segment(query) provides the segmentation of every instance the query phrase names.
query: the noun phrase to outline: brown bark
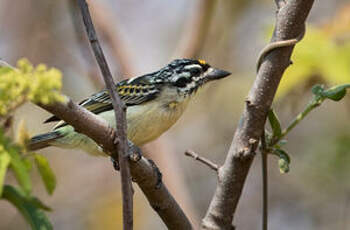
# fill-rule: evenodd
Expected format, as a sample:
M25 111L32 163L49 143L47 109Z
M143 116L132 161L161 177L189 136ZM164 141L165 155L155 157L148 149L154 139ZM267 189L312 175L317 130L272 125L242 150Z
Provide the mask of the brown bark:
M252 87L246 100L246 104L238 127L236 131L229 151L224 164L219 170L218 183L216 190L205 217L202 222L202 229L223 230L234 229L232 223L236 209L246 178L255 155L255 151L258 145L258 141L263 131L268 110L271 106L273 99L283 73L290 63L290 57L293 50L294 46L275 49L268 54L262 62L256 79ZM274 32L271 42L296 38L303 33L305 21L314 1L312 0L289 0L278 9L276 23Z

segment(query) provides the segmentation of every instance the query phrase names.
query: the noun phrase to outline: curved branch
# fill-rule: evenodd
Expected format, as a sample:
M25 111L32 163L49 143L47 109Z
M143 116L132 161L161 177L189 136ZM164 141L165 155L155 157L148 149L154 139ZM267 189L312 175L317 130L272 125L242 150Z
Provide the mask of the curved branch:
M241 121L236 131L229 151L224 164L219 170L219 179L217 187L205 217L202 222L202 228L214 230L219 229L233 229L232 222L239 199L257 147L259 139L263 131L267 114L272 102L283 73L290 63L290 57L294 46L275 49L268 54L262 62L256 79L252 87L246 100L246 104L241 119ZM315 0L290 0L278 10L275 29L271 42L285 40L298 37L304 31L304 23Z
M181 208L177 203L164 184L159 184L159 180L152 164L146 158L142 157L138 162L130 162L130 169L132 177L144 193L151 205L158 214L169 229L192 229L190 222L185 215ZM115 148L113 137L115 132L115 130L108 125L106 121L96 115L72 102L70 99L65 103L56 103L52 105L44 105L40 104L39 106L51 113L62 119L75 128L75 130L88 136L91 138L109 152L112 152Z

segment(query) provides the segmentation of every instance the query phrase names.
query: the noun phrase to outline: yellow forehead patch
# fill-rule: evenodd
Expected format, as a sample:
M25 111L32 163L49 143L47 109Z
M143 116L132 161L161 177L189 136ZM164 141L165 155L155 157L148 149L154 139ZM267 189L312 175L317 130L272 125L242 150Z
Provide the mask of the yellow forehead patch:
M201 59L198 59L198 62L203 65L207 64L206 63L206 61Z

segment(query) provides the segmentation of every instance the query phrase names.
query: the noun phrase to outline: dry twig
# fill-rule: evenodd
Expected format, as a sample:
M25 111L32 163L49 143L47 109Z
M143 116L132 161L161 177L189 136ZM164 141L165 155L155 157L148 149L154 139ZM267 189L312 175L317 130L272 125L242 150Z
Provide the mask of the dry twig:
M218 172L219 168L219 166L208 159L200 156L191 150L187 150L185 153L185 155L191 157L195 160L199 161L200 162L217 172Z

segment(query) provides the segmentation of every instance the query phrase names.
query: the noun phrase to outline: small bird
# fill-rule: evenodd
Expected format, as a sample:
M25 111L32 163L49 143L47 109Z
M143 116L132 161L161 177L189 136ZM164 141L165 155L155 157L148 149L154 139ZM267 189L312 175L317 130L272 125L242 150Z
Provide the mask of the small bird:
M118 82L115 87L121 99L127 107L126 117L127 119L127 136L136 146L141 146L157 138L171 127L179 118L183 113L193 95L195 95L199 88L208 82L226 77L231 74L229 72L211 67L209 64L202 60L182 59L176 59L158 71L137 77ZM31 150L41 149L50 146L55 146L63 148L77 148L93 155L106 155L101 147L86 135L76 132L73 127L69 125L55 116L52 116L43 123L59 121L52 131L32 137L28 147ZM114 112L109 92L105 89L78 103L79 105L105 119L111 127L116 127Z

